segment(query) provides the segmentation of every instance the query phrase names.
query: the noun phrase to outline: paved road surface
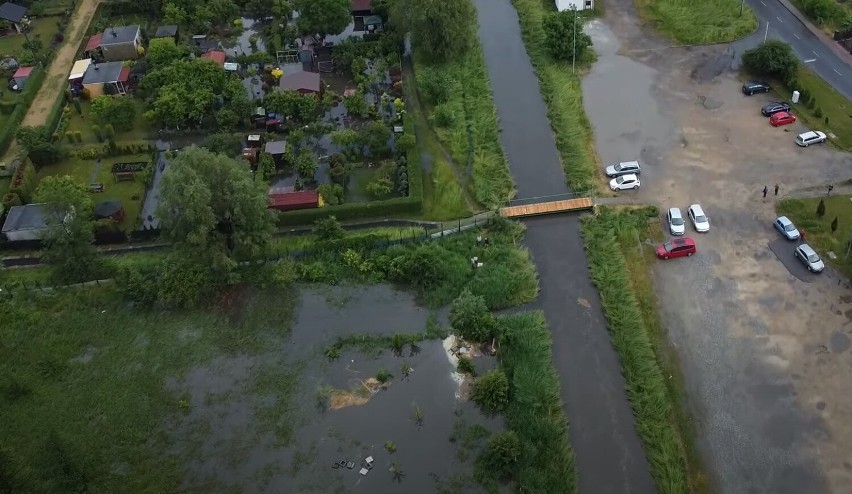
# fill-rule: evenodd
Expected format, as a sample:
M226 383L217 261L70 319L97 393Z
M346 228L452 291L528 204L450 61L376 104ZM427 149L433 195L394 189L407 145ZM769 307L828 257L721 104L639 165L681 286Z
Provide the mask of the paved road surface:
M554 364L560 380L562 397L570 425L569 436L575 453L581 494L635 493L640 494L656 492L646 459L634 426L632 413L626 397L619 359L612 347L597 292L590 282L577 216L555 216L527 221L526 242L540 275L541 293L536 305L543 310L552 334ZM479 32L502 130L501 139L521 199L568 192L556 147L536 77L522 41L516 13L509 0L475 0L480 27Z
M798 58L848 99L852 100L852 69L848 62L849 58L844 58L815 34L779 0L748 0L748 4L753 8L760 22L760 27L754 35L733 44L739 54L762 43L767 32L768 23L768 38L780 40L790 44Z

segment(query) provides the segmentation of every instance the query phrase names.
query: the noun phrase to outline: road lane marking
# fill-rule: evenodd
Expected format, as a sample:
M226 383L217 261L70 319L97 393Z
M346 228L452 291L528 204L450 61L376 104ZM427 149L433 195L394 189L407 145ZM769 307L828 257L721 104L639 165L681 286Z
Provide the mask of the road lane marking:
M816 58L812 59L805 60L802 62L806 63L810 63L816 61Z
M797 34L793 33L793 36L797 39L801 39Z
M777 18L779 22L783 23L783 21L780 17L776 17L776 20Z
M812 50L812 53L814 53L814 55L818 57L818 53L816 53L816 52Z
M761 1L760 3L764 6L766 6L766 3L762 0Z
M839 75L842 75L841 72L840 72L835 68L832 69Z

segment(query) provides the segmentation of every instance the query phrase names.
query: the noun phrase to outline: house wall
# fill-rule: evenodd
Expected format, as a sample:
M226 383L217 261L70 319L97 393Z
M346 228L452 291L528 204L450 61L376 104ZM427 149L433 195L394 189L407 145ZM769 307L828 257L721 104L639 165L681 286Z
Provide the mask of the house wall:
M578 10L582 10L593 9L595 4L595 0L555 0L557 9L558 11L569 10L575 8Z
M104 94L104 88L103 84L84 84L83 87L89 91L90 95L90 99L94 99L95 97L100 96Z

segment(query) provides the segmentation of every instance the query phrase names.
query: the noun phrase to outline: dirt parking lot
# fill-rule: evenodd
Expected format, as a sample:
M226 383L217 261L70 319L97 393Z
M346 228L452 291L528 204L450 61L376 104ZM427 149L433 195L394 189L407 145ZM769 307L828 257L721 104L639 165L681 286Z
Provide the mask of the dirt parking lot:
M734 47L674 48L639 31L630 0L608 1L606 22L594 21L586 27L601 58L584 81L585 106L595 128L598 153L606 163L637 159L643 161L642 189L618 194L666 208L676 206L684 211L693 202L701 203L711 220L711 232L698 235L689 225L688 234L697 240L699 253L692 258L658 263L655 281L664 323L681 362L690 406L697 422L698 446L716 491L728 493L793 493L848 492L852 482L852 396L850 392L852 373L852 292L847 281L829 270L819 276L806 276L792 260L794 244L784 245L770 225L775 216L772 187L777 183L782 188L779 197L798 189L850 178L851 157L826 145L797 148L794 135L807 129L799 124L773 129L758 111L772 96L742 96L741 82L732 67ZM771 190L765 201L761 192L765 185Z

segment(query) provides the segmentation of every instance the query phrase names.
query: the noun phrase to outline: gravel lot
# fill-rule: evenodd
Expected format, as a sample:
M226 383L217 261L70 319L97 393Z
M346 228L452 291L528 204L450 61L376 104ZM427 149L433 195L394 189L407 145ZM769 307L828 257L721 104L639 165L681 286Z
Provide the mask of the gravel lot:
M850 394L852 313L852 291L847 280L830 271L811 277L792 261L793 243L784 244L770 225L775 216L772 189L776 182L782 188L779 198L794 190L849 178L850 157L826 145L798 148L792 139L806 128L799 124L773 129L759 111L771 96L742 96L733 47L669 48L666 42L641 32L630 0L607 2L607 18L586 26L600 58L584 81L586 108L595 129L598 153L606 164L639 158L643 163L642 189L618 194L666 208L700 202L712 221L708 234L687 233L697 240L699 253L692 258L658 263L655 282L662 317L681 362L689 403L698 424L698 446L716 491L728 493L794 493L847 492L852 479L852 398ZM765 185L770 188L767 200L760 193Z

